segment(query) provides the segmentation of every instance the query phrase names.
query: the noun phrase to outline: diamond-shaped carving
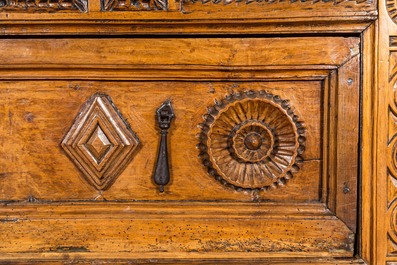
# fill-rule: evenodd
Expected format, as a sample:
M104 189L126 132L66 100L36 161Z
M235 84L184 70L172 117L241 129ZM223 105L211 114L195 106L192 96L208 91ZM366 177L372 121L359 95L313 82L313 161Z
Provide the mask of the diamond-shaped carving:
M102 159L107 153L109 149L113 147L113 144L112 144L104 133L99 124L98 124L94 132L88 140L86 144L85 144L90 153L96 161L98 165Z
M102 94L94 94L86 103L69 131L66 135L62 143L63 148L71 159L82 172L88 182L98 190L107 190L116 179L127 165L133 159L133 153L139 144L139 140L112 102L109 96Z

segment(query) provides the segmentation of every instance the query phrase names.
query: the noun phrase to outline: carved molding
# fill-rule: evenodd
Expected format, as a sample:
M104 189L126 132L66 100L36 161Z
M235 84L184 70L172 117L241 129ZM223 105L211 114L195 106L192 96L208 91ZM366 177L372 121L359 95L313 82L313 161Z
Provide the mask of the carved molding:
M86 103L69 131L66 135L61 145L70 158L82 172L89 184L99 190L107 190L116 179L127 165L133 159L133 153L139 145L139 140L112 102L109 96L102 94L94 94Z
M281 0L185 0L192 3L211 4L226 5L244 3L242 4L263 3L271 4L282 3L309 3L313 4L320 3L330 3L335 5L340 4L346 2L354 2L357 4L370 4L374 2L371 0L338 0L291 0L287 1Z
M88 12L88 0L0 0L0 10L5 10L10 11L14 10L16 11L35 10L39 11L44 10L48 11L59 10L79 10L82 12Z
M168 0L101 0L101 10L104 11L122 11L137 10L135 11L142 10L167 10L168 8Z
M227 96L220 101L216 101L214 105L208 108L208 114L204 115L205 122L201 124L200 142L198 146L203 164L207 167L209 174L213 176L224 185L240 190L266 189L280 185L284 185L299 169L299 163L303 162L303 154L305 147L304 125L294 113L288 101L265 91L249 91L234 93Z

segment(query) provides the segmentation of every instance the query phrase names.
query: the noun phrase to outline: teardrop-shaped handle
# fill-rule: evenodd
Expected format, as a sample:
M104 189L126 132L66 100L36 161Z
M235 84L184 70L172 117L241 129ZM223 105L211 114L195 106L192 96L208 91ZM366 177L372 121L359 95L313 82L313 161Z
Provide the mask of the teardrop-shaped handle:
M159 187L159 192L164 192L164 186L168 184L170 180L170 174L168 154L167 141L168 130L170 126L172 120L175 116L170 100L168 100L162 104L159 109L157 109L156 113L158 125L160 129L160 143L155 170L153 177L154 181Z
M158 186L159 184L159 191L162 192L164 191L164 186L167 185L170 179L170 174L168 158L167 141L167 131L161 131L161 137L159 150L158 154L156 167L154 175L154 181Z

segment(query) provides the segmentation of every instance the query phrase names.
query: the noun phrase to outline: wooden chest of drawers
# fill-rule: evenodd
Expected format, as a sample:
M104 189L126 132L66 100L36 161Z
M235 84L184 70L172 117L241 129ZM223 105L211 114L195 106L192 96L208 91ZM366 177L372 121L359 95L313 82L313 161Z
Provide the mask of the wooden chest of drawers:
M252 264L395 264L397 260L396 198L397 176L396 156L395 45L394 2L354 1L199 1L46 0L0 0L2 37L0 41L0 245L0 264L114 264L133 263Z

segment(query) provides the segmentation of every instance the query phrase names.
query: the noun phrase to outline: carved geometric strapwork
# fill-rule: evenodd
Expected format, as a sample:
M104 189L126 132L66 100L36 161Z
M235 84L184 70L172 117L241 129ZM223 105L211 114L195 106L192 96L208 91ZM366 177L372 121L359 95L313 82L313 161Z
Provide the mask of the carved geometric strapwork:
M126 11L151 10L167 10L168 8L168 0L101 0L101 10L104 11Z
M397 254L397 50L396 52L397 44L396 37L391 36L390 39L390 49L391 49L389 61L389 88L393 95L390 99L389 104L388 138L388 157L387 161L388 165L388 181L387 185L388 199L388 217L389 222L388 235L389 241L388 254L393 255Z
M388 243L388 254L395 255L397 252L397 201L394 201L390 207L388 213L389 226L388 233L389 242Z
M208 108L208 114L204 115L205 122L201 124L200 144L198 146L203 164L208 168L208 172L224 185L232 187L238 190L263 190L285 184L299 168L298 164L303 162L304 143L305 139L303 122L300 122L298 116L293 113L288 101L265 91L248 91L235 93L227 96L219 102L215 100L215 105Z
M15 11L24 11L28 10L37 11L50 11L71 10L79 10L82 12L88 12L88 0L0 0L0 10Z
M358 0L354 1L348 0L291 0L287 1L283 0L184 0L193 3L197 3L207 4L207 3L223 5L244 3L242 4L263 3L271 4L282 3L292 3L290 4L299 3L309 3L313 4L320 3L328 3L336 5L336 4L340 4L346 2L352 2L358 4L368 4L372 3L372 0Z
M139 140L112 102L109 96L102 94L94 94L86 103L76 119L74 123L62 142L62 147L71 159L82 172L89 183L98 190L107 190L116 179L127 165L133 159L133 153L139 144Z

